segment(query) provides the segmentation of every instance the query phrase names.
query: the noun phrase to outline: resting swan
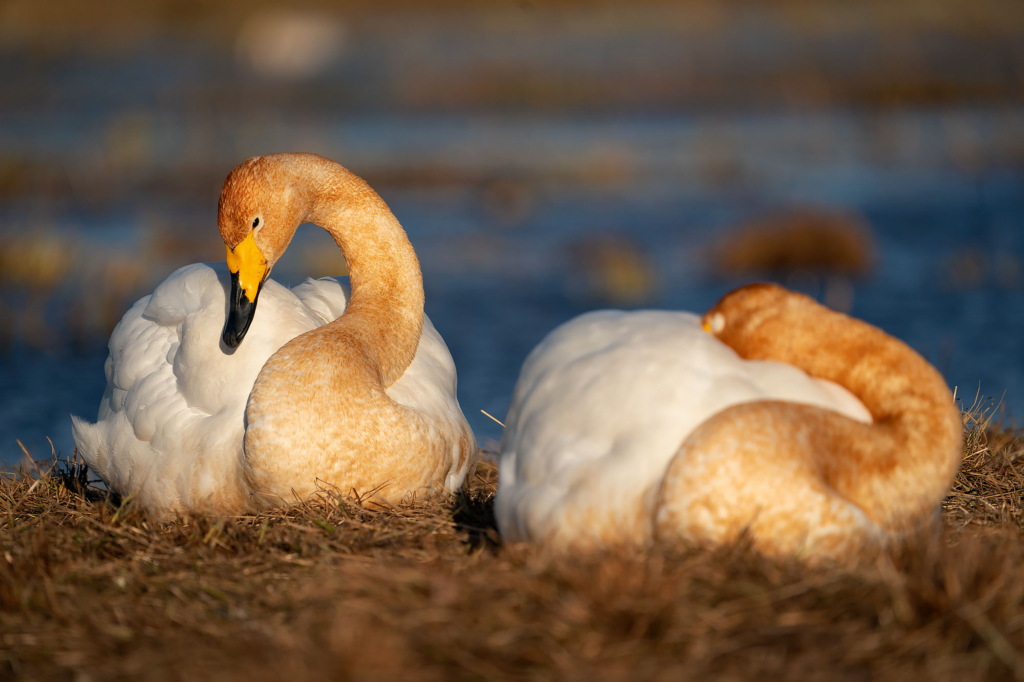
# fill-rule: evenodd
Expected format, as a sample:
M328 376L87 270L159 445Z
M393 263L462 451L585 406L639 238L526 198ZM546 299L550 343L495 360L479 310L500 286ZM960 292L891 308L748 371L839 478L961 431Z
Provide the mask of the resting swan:
M603 311L580 316L552 332L528 357L517 384L502 441L496 516L502 535L510 541L543 541L558 547L587 548L673 539L699 543L725 543L747 533L756 547L767 554L843 559L870 541L882 541L933 513L951 482L960 459L962 426L954 401L940 375L910 348L868 324L829 310L806 297L773 285L751 285L729 294L702 319L688 313Z
M206 512L228 514L301 501L323 484L393 502L412 496L428 496L465 487L475 470L477 451L474 437L456 399L456 369L446 345L425 315L420 265L405 233L382 199L362 180L334 162L312 154L281 154L250 158L229 174L220 197L218 225L227 250L227 267L196 264L178 270L128 311L111 336L105 370L108 383L95 425L73 416L73 435L79 453L111 488L135 498L156 516ZM351 288L328 277L289 290L267 277L302 222L313 222L329 232L348 260Z

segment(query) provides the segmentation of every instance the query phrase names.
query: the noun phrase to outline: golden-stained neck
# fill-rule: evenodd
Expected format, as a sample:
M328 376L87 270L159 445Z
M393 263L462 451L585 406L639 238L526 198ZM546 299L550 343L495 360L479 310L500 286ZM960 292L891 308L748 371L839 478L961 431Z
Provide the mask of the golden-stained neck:
M404 230L381 197L366 182L337 163L314 154L277 154L251 158L233 170L226 180L219 205L218 224L229 251L228 258L232 272L244 270L241 256L248 253L252 262L262 261L267 271L285 251L300 223L312 222L329 232L348 262L352 293L344 316L319 330L319 334L338 334L339 343L355 344L353 353L367 356L367 361L375 366L385 388L399 379L413 359L419 341L423 317L423 285L418 260ZM262 226L256 235L257 224Z
M379 365L383 386L387 387L399 379L414 357L422 328L423 298L422 278L418 260L404 230L381 197L363 180L338 164L314 155L300 155L294 161L299 176L306 181L298 184L297 191L310 197L310 210L304 220L317 224L331 234L347 260L352 290L351 299L344 315L331 325L357 337L364 350L372 354Z
M745 358L786 362L814 376L840 384L858 398L870 412L875 423L866 426L835 415L818 418L823 428L810 431L812 440L818 461L830 486L862 508L874 520L885 525L929 513L951 480L960 456L962 429L960 415L942 375L907 345L864 322L829 310L805 297L768 285L752 285L726 296L708 315L722 314L725 325L718 337Z

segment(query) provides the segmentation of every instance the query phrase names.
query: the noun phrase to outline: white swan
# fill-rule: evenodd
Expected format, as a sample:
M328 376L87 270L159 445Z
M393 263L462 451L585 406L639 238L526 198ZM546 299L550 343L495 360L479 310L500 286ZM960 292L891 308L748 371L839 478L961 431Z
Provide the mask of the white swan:
M73 416L73 436L80 455L114 490L133 495L156 516L197 512L234 513L304 499L322 482L343 492L371 493L389 502L467 486L476 465L476 442L456 399L456 368L445 344L423 312L422 282L417 259L405 233L382 200L363 181L335 163L311 154L281 154L252 158L231 172L222 191L218 223L228 251L228 266L190 265L177 271L128 311L112 334L105 369L108 383L95 425ZM330 278L307 282L290 290L266 277L301 222L314 222L330 232L348 259L352 287Z
M501 534L508 541L548 541L558 544L603 545L648 540L651 532L651 511L667 465L687 436L706 419L732 405L766 399L785 400L826 407L861 421L871 422L870 413L852 394L834 383L815 379L789 364L747 361L703 329L700 317L691 313L664 311L598 311L579 316L555 329L530 353L521 370L506 420L502 441L495 515Z
M960 417L942 377L906 345L863 322L829 310L807 298L773 285L750 285L728 295L703 318L674 312L596 312L579 317L554 330L528 357L516 387L503 436L495 514L501 533L508 541L539 541L574 548L644 543L655 537L714 543L729 542L748 532L756 547L765 553L836 559L852 557L865 543L883 540L932 515L951 482L960 458L961 428Z

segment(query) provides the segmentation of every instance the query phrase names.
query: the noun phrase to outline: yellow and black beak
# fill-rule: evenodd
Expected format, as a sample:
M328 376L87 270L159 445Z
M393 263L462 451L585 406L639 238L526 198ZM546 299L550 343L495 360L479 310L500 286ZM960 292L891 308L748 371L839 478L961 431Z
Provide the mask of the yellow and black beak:
M269 272L269 267L266 259L256 244L254 233L250 233L244 240L234 247L227 247L226 261L231 277L231 286L228 315L222 338L226 346L233 348L238 346L246 334L255 314L257 299Z

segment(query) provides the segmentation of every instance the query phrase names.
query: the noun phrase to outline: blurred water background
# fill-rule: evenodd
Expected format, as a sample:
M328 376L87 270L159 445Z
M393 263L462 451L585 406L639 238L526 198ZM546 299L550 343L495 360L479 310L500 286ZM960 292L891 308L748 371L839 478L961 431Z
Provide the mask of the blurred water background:
M102 390L106 338L129 304L182 264L224 258L215 220L220 183L232 167L252 154L312 150L359 173L384 197L405 227L422 261L429 313L459 365L459 400L483 444L501 432L480 410L502 417L525 354L554 326L586 310L602 307L658 307L703 311L728 289L756 279L775 279L880 326L926 355L970 404L978 392L1002 401L1010 416L1024 414L1024 8L1020 0L681 2L305 2L283 7L262 2L171 0L142 2L0 1L0 460L15 461L23 454L16 438L36 456L72 452L69 413L94 418ZM307 225L273 275L284 282L344 272L344 261L323 232Z

